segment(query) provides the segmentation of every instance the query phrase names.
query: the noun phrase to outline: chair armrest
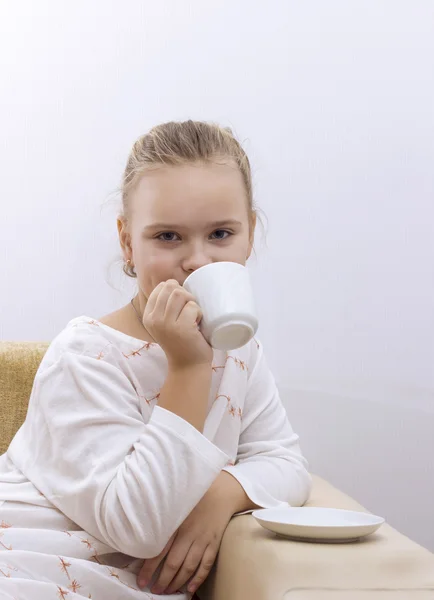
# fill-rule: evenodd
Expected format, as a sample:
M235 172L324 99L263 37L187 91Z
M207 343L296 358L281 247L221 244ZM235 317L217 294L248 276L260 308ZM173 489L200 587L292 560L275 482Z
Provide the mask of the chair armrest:
M345 544L325 544L289 541L278 537L260 527L251 515L243 515L234 518L229 525L224 536L216 566L200 593L200 598L206 600L292 600L317 598L326 600L326 590L346 590L345 600L369 590L381 589L390 594L400 588L406 590L434 590L434 555L399 533L386 524L376 533L357 543ZM314 487L308 506L322 506L365 511L358 503L318 477L314 477ZM312 595L306 594L311 589Z

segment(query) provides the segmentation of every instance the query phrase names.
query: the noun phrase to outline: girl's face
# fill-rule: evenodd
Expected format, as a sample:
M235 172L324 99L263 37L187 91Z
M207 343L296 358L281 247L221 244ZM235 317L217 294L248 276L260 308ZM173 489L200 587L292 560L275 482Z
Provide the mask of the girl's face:
M125 260L130 259L135 268L140 289L146 298L159 283L174 278L181 286L190 273L203 266L214 262L229 261L244 265L251 254L256 219L248 204L242 176L238 169L230 163L222 164L209 164L193 163L180 166L160 167L148 172L142 177L130 198L130 217L127 230L124 222L118 221L119 234Z

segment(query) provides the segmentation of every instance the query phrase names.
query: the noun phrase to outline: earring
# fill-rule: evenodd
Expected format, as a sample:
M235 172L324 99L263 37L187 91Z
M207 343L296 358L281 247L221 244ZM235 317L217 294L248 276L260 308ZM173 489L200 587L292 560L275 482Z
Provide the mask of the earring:
M130 277L137 277L137 275L130 259L128 259L124 262L123 269L124 273Z

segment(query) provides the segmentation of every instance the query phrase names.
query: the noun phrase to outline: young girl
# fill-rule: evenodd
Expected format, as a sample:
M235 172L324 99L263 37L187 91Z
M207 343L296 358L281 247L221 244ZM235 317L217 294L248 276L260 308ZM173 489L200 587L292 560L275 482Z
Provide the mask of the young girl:
M295 435L289 423L259 343L255 340L233 352L213 351L199 331L200 308L181 285L191 272L213 261L232 261L245 265L252 250L256 218L252 200L251 176L248 158L229 130L205 123L190 122L161 124L135 142L123 176L122 211L117 224L127 275L137 277L138 293L125 307L98 320L83 316L73 319L52 342L36 374L26 420L0 461L0 598L27 600L121 599L190 598L208 574L214 562L227 525L234 514L260 507L273 507L285 503L301 506L309 496L310 478Z

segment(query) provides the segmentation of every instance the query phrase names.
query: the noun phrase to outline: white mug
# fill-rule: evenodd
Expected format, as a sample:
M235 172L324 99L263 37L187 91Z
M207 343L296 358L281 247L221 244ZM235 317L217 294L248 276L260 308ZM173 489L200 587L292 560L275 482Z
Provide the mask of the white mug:
M230 262L216 262L201 267L188 276L183 285L186 290L193 295L203 314L200 328L205 338L213 348L226 351L238 348L248 343L256 333L258 324L253 298L253 293L248 269L241 264Z

